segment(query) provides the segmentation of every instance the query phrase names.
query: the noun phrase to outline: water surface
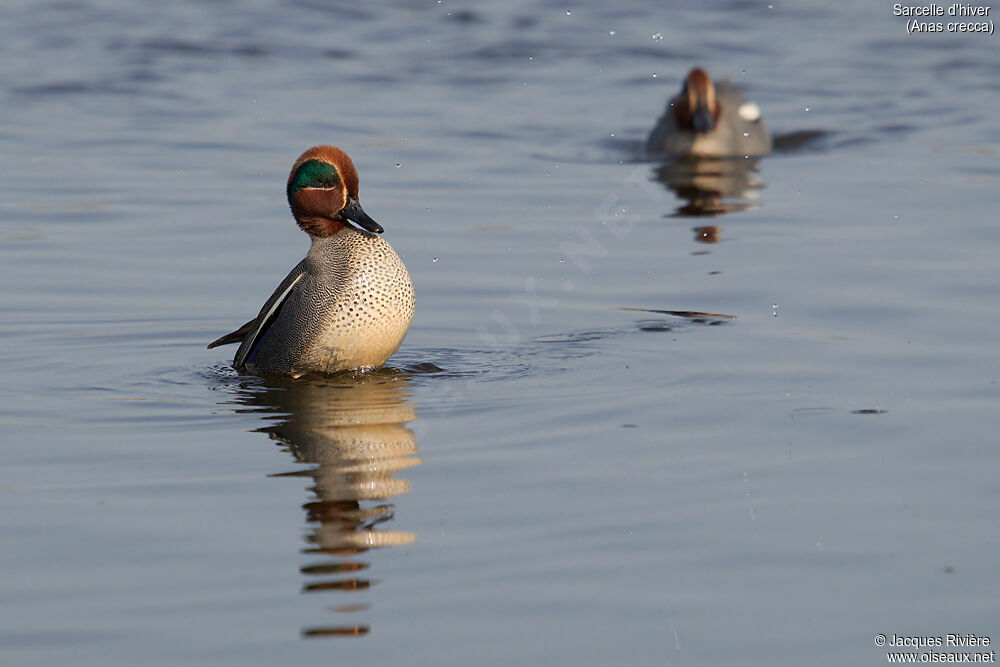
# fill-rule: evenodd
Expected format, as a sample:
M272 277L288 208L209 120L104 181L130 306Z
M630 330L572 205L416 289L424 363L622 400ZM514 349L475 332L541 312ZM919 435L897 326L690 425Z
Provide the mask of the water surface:
M5 664L283 664L321 661L448 664L882 664L874 634L997 633L996 509L1000 240L995 217L1000 135L993 117L1000 52L989 35L906 35L903 22L871 3L683 3L669 10L641 4L396 2L382 7L312 3L181 3L152 7L107 1L15 3L2 10L0 261L0 441L2 559L0 653ZM403 347L381 374L288 384L241 377L228 367L234 348L205 350L206 343L246 321L307 249L283 199L287 169L302 149L331 142L348 150L360 172L362 201L407 263L417 291L417 316ZM746 88L784 144L776 154L746 165L662 165L638 151L666 101L695 63Z

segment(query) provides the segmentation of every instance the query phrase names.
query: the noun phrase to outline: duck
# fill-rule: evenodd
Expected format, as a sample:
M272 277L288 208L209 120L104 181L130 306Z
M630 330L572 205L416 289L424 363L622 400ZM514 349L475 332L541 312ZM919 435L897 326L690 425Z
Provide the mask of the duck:
M287 199L296 223L312 239L309 251L277 287L254 319L209 344L208 349L240 342L233 361L234 369L244 374L300 377L314 373L325 374L379 368L400 348L412 321L415 303L413 286L405 264L381 235L385 229L364 211L359 201L359 178L352 160L342 149L329 145L317 145L303 152L293 164L286 186Z
M696 67L688 73L681 91L669 101L663 114L647 139L646 148L648 154L664 154L681 158L702 158L755 157L769 154L772 148L772 139L763 120L760 109L755 103L746 99L740 91L727 80L714 81L704 69Z

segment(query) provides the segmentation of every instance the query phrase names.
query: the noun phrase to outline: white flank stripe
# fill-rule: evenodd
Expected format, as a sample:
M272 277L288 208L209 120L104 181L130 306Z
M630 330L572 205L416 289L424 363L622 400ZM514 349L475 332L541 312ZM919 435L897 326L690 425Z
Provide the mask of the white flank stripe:
M744 102L738 109L738 114L744 119L748 121L755 121L759 119L761 115L760 107L753 102Z
M254 331L240 358L234 360L234 365L239 366L245 362L247 356L254 347L261 332L263 325L268 322L277 309L281 306L297 283L302 279L305 274L304 272L299 274L274 302L269 310L263 317L259 319L257 328Z

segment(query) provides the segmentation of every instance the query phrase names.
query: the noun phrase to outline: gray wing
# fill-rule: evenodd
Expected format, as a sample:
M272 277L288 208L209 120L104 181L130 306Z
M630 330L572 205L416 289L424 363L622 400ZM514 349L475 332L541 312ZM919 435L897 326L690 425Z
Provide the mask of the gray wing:
M664 110L653 129L648 136L646 143L646 153L652 155L657 155L665 152L665 145L669 137L676 127L676 121L674 115L674 106L680 96L676 95L672 95L667 101Z
M302 260L292 270L274 291L261 309L257 317L242 327L238 331L223 337L223 339L242 334L242 343L236 354L233 365L238 368L242 366L257 342L272 324L281 307L305 273L306 260Z

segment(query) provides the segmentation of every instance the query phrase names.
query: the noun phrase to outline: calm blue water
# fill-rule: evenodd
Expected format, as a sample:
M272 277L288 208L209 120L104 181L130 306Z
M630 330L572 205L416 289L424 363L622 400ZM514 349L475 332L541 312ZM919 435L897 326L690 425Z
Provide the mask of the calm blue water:
M0 378L0 663L14 665L260 665L313 663L743 665L886 664L875 634L1000 636L997 554L1000 269L997 38L981 35L907 35L904 20L871 3L657 3L398 2L378 8L307 2L183 2L154 6L110 1L10 3L0 10ZM268 383L230 370L233 347L205 351L206 343L247 321L308 246L283 201L286 172L301 150L321 142L347 149L360 171L362 200L411 270L418 313L403 347L383 373L318 383ZM638 147L688 69L697 63L745 87L787 148L744 169L692 174L643 160Z

